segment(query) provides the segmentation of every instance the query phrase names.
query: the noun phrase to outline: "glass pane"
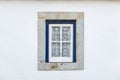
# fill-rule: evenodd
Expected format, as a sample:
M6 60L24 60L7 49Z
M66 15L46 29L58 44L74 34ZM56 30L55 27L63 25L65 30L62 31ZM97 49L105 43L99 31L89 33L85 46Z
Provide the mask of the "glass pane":
M52 27L52 40L55 41L60 41L60 27L54 27L56 26Z
M70 57L70 43L62 43L62 56L65 57Z
M60 43L52 43L52 57L60 57Z
M65 41L70 41L71 35L71 31L70 27L63 27L62 30L62 40Z

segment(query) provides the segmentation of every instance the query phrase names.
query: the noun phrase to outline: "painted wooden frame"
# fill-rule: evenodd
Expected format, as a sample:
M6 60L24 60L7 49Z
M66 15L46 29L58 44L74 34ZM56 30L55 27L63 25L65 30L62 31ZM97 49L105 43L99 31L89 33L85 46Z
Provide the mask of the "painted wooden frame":
M82 12L39 12L38 15L38 70L83 70L84 68L84 13ZM52 63L54 62L50 63L46 62L46 45L47 47L46 42L46 20L76 20L76 62L58 62L56 63L57 62Z
M58 62L76 62L76 20L46 20L46 62L49 63L47 62L52 62L52 61L55 62L55 61ZM71 26L71 32L72 36L70 36L71 40L68 42L69 41L65 42L67 41L62 41L62 29L61 27L61 31L60 29L61 33L59 34L61 34L61 38L60 41L56 41L58 42L54 41L55 44L56 42L57 43L61 44L61 52L60 50L61 54L61 57L53 57L51 56L49 51L51 51L51 45L48 45L52 43L54 42L52 42L51 41L50 37L51 38L50 34L51 35L52 35L52 31L49 31L49 28L51 30L52 25L57 26L55 25L59 26L62 25L67 26ZM70 43L70 47L71 46L69 50L70 50L70 55L72 56L68 57L62 57L62 44L64 43ZM54 60L50 61L51 59L49 61L49 58L54 58L52 59ZM61 58L63 59L58 59Z

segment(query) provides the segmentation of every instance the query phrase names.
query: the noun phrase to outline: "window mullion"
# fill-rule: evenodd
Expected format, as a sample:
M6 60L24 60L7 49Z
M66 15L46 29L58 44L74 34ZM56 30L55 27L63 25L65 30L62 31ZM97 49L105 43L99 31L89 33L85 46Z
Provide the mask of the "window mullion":
M62 57L62 26L60 26L60 57Z

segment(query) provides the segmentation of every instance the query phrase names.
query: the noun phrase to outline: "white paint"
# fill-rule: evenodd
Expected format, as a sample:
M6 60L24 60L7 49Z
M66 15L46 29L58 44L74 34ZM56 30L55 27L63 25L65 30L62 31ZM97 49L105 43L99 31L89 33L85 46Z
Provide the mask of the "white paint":
M73 60L73 24L49 24L49 62L72 62ZM62 29L63 27L67 27L68 25L71 29L71 34L70 39L71 37L70 41L63 41L62 38ZM55 42L60 43L60 57L53 57L52 54L52 43L57 43ZM70 43L70 57L62 57L62 43ZM53 41L52 38L52 27L54 27L55 26L60 28L60 41Z
M56 1L49 2L45 1L45 2L41 1L35 2L29 1L31 2L25 1L26 2L20 1L16 2L12 1L6 2L1 1L0 4L0 80L120 80L120 2L84 2L74 1L76 2L71 1L67 2L68 1L61 1L54 2ZM81 71L82 70L74 71L38 71L37 68L37 23L38 25L37 18L37 12L39 11L64 11L75 12L80 11L78 12L84 11L85 13L85 57L85 69Z

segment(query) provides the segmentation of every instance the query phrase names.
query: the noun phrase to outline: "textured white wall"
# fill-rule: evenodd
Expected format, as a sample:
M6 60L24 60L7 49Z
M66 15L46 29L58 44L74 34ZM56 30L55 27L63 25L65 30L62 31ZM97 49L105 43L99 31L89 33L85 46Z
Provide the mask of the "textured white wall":
M120 27L120 2L77 2L79 1L71 2L73 1L68 2L64 2L64 1L60 2L58 1L46 2L40 1L42 2L35 2L19 1L17 2L13 1L3 2L5 1L0 1L0 80L120 80ZM84 11L85 13L85 57L85 70L75 71L38 71L37 68L37 23L38 25L37 18L37 12L39 11L68 11L73 12Z

